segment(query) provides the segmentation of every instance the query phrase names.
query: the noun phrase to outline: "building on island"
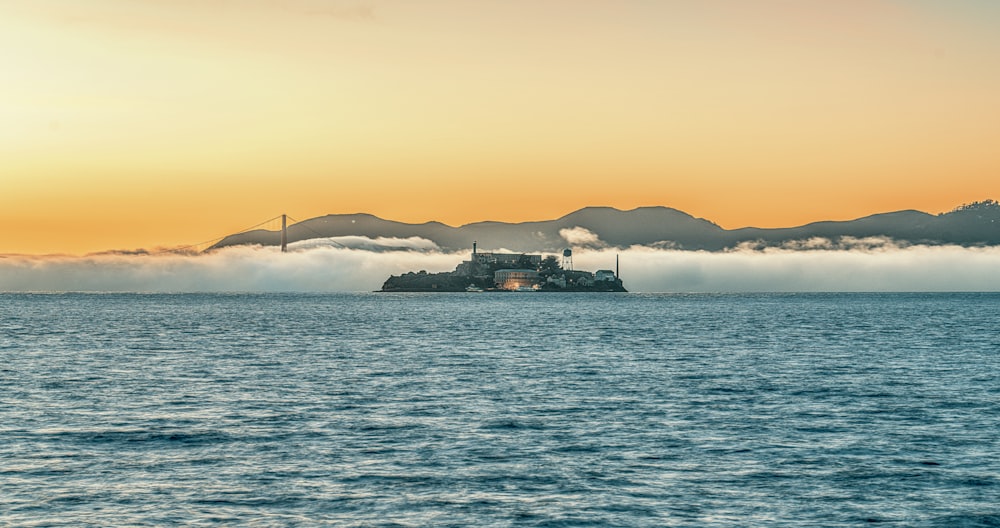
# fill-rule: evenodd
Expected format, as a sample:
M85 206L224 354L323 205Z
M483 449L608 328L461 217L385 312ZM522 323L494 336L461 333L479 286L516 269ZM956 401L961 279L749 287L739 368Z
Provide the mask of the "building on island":
M570 276L570 279L574 285L581 287L591 287L595 285L594 274L586 271L573 271L566 274Z
M561 288L566 288L567 284L565 273L560 275L550 275L546 280L546 284L550 284L554 287Z
M509 266L513 266L527 264L536 267L542 262L542 256L537 254L499 253L487 252L489 253L477 253L472 256L474 260L478 265Z
M494 282L499 289L508 290L515 290L529 288L535 288L540 285L540 276L538 271L529 269L501 269L494 272Z
M599 281L614 282L616 278L615 273L611 270L598 270L595 274L595 281Z
M486 291L612 292L627 292L616 272L605 269L595 273L573 269L571 249L562 250L562 266L557 255L549 255L496 252L479 252L475 242L470 258L460 263L453 272L428 273L424 271L417 273L410 272L397 276L390 276L383 285L382 291L451 291L455 292Z
M486 252L477 252L477 242L474 242L470 260L464 261L456 268L455 272L460 275L471 276L489 276L491 272L500 269L537 269L541 264L543 255L537 254Z

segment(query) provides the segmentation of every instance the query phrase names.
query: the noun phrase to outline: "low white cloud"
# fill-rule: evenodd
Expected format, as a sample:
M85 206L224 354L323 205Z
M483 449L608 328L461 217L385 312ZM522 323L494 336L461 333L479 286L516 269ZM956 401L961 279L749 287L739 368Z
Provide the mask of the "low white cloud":
M440 247L433 241L419 237L401 238L383 237L371 238L363 236L341 236L339 237L317 238L291 243L287 246L294 250L305 250L325 247L355 249L370 251L402 251L407 250L428 252L435 251L440 251Z
M575 265L583 270L614 267L616 254L620 255L621 276L630 292L833 292L850 291L881 292L910 291L1000 291L1000 248L964 248L952 246L916 246L901 248L860 244L869 250L815 249L804 251L781 249L704 252L648 249L637 247L618 252L613 250L583 251L574 254Z
M415 239L387 239L375 250L294 243L286 254L272 247L236 247L199 255L142 255L110 254L81 257L44 257L10 256L0 259L0 291L220 292L291 291L329 292L378 290L389 275L422 270L430 272L450 271L466 257L466 253L442 253ZM576 269L614 269L616 254L620 257L620 271L626 287L632 292L891 291L1000 291L1000 248L914 247L858 250L818 249L799 251L785 249L739 250L712 253L636 247L621 251L609 249L578 250L573 253ZM413 245L405 250L391 249L391 245L408 241Z
M902 249L911 245L905 242L901 242L888 237L878 236L863 237L841 236L833 240L823 237L812 237L807 239L787 240L777 245L761 240L744 241L738 244L735 249L741 251L760 251L778 248L779 249L800 251L817 250L857 250L870 251Z
M596 248L606 246L599 238L598 235L585 228L579 226L571 228L564 228L559 231L559 235L566 240L569 245L575 247L589 247Z
M331 292L342 291L368 291L378 289L389 275L424 269L430 272L451 271L464 255L410 251L373 251L329 246L295 250L284 253L273 247L254 247L242 246L196 255L99 255L83 257L36 257L10 256L0 260L0 291L165 292L264 292L287 291Z

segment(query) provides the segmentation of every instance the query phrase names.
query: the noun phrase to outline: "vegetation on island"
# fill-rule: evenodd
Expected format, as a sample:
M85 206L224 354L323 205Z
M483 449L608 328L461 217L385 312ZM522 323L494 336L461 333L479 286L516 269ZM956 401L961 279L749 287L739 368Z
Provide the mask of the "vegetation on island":
M485 290L494 287L492 277L488 280L481 278L458 275L453 272L429 273L424 270L416 272L410 272L397 276L390 276L382 286L381 291L416 292L451 292L466 291L467 287L471 285Z

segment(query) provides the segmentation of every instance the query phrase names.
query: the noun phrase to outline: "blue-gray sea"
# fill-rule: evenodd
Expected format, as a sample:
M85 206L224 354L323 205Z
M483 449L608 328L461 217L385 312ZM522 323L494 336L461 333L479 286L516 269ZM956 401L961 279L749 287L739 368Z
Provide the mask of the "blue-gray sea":
M967 526L1000 526L1000 294L756 294L704 295L462 294L0 294L0 526Z

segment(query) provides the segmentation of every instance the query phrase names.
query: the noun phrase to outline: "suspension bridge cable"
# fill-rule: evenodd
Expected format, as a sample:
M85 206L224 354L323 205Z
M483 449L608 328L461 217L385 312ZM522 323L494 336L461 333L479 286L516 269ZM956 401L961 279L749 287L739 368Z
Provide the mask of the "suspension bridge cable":
M252 230L281 218L281 214L273 218L266 220L255 225L241 230L234 233L228 234L201 242L180 247L172 248L150 253L150 255L158 255L166 253L174 253L183 252L206 244L213 243L213 244L230 236L238 235Z
M329 238L328 236L318 232L307 225L304 225L303 222L289 216L287 217L294 222L295 222L294 226L300 226L305 229L322 238Z

